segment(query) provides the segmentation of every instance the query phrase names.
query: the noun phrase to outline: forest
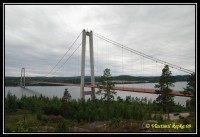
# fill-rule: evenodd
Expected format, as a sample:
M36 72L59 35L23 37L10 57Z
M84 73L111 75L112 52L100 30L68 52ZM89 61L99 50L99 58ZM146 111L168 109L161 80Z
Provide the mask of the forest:
M138 123L142 124L141 122L149 119L153 119L163 123L162 115L163 111L155 101L148 100L145 98L140 99L136 97L137 98L132 98L128 95L125 100L118 96L116 101L112 101L110 102L102 100L89 100L91 99L85 100L82 99L76 100L70 98L66 99L64 95L61 99L57 97L49 98L41 95L39 96L32 96L28 97L23 95L20 100L14 95L8 93L5 99L5 132L76 132L74 129L75 127L84 123L91 123L97 121L107 121L108 124L111 131L118 132L122 132L124 131L122 127L121 128L117 127L124 121L130 120L136 122L141 121ZM178 104L173 104L173 107L171 107L170 112L185 112L189 111L190 107L184 107ZM140 124L135 127L129 127L130 129L125 131L134 132L139 132ZM108 132L107 130L99 129L98 128L93 130L93 132ZM45 126L48 128L41 131L37 129L38 126ZM156 116L158 117L151 117L153 113L157 113ZM50 131L47 126L54 127ZM185 120L186 123L191 121L189 120Z
M163 69L158 82L155 86L158 97L153 101L146 98L140 98L128 96L124 99L117 95L113 88L115 85L110 69L106 68L99 81L101 85L96 93L96 96L102 95L100 99L95 98L91 100L90 98L86 100L83 98L77 99L79 100L72 99L68 89L65 89L62 98L55 97L51 98L40 95L41 96L23 96L19 98L9 92L4 100L5 128L5 132L78 132L195 132L196 128L195 129L196 95L196 90L195 73L191 74L187 79L187 85L184 89L184 93L193 95L190 100L187 101L186 106L182 106L174 102L174 96L168 94L173 91L170 88L176 80L172 75L167 64ZM177 125L184 125L190 128L154 128L145 126L151 123L145 124L145 121L152 122L158 125L172 125L175 121ZM176 121L170 120L170 113L174 116L179 115L179 117ZM186 118L178 114L182 112L190 113Z

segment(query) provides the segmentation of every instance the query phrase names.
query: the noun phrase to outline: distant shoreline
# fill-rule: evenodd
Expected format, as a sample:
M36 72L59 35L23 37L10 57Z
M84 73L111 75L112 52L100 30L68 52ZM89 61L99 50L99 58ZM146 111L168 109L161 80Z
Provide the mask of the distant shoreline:
M123 75L119 76L113 76L112 79L115 84L130 84L147 83L157 83L159 80L160 76L134 76ZM29 80L30 79L33 81L40 81L51 82L64 83L68 83L79 84L80 82L80 76L76 76L72 77L47 77L49 78L43 77L28 77L30 78L26 80L26 85L35 86L57 86L57 85L39 84L31 84L27 83ZM20 81L21 77L5 77L4 80L4 86L18 86L20 85ZM176 80L176 82L186 82L189 75L176 75L178 76L174 76ZM91 81L91 80L90 76L85 76L85 83L90 83ZM101 78L100 76L96 76L95 79L96 82L98 82L102 79Z

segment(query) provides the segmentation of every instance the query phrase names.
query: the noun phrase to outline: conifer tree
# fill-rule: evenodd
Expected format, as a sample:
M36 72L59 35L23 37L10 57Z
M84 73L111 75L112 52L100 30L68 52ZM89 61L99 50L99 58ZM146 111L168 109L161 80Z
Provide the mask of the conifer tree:
M61 111L63 116L67 118L70 118L71 116L71 111L70 104L71 96L68 90L69 89L65 89L64 94L62 98L62 102Z
M187 81L187 85L185 89L184 87L184 93L187 94L192 94L193 96L191 98L190 103L189 103L192 110L193 111L195 111L196 99L196 89L195 85L196 87L195 73L193 73L188 77Z
M110 71L110 69L106 68L104 71L104 73L102 77L101 78L101 84L103 85L99 86L99 91L95 94L102 95L103 95L102 99L108 101L108 102L114 100L114 95L116 95L116 92L111 89L114 88L114 82L112 81L112 77Z
M171 107L174 103L174 99L173 101L174 96L169 94L173 90L169 87L173 87L175 85L173 84L175 81L175 77L173 77L168 65L165 65L163 69L162 70L162 74L159 80L159 83L155 85L155 88L158 88L158 90L156 90L156 93L161 94L157 97L156 102L157 100L159 104L162 105L164 112L165 112L168 114L168 118L169 120L169 115L170 105Z
M111 118L111 101L115 100L114 99L114 95L116 95L116 92L113 90L111 89L114 88L114 82L112 81L112 77L110 71L110 69L106 68L104 71L104 73L100 80L101 80L101 84L103 84L99 86L99 92L98 90L96 94L101 95L103 95L102 100L106 100L105 105L106 103L106 110L107 108L106 112L107 114L105 118L107 119Z

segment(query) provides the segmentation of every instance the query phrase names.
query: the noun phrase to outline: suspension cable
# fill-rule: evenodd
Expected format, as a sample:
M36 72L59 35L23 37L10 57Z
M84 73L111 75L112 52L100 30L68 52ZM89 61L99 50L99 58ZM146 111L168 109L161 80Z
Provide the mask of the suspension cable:
M63 59L71 49L74 45L82 33L82 30L81 32L77 37L70 47L69 48L61 58L51 70L47 73L45 77L47 78L41 81L44 81L49 79L52 77L46 77L51 73L53 72L52 71L57 67L55 66L59 66L58 65ZM54 75L60 68L64 67L63 66L70 58L80 46L82 44L79 44L78 48L74 51L62 65L55 71L53 73ZM34 81L36 80L32 80L30 81Z
M61 70L59 69L63 67L63 66L71 57L78 49L82 44L81 42L79 45L74 51L67 59L55 72L53 73L54 75L56 71L57 72L59 70Z
M93 32L93 34L103 40L113 44L114 45L122 48L122 47L127 50L131 52L144 57L149 59L160 63L165 65L169 65L169 66L181 71L191 74L194 73L193 71L180 67L176 65L174 65L172 64L161 60L148 55L143 53L130 48L123 45L107 38L95 32Z
M49 71L45 77L47 77L55 68L61 61L66 55L69 51L70 49L71 51L71 49L75 43L82 33L83 32L81 32L72 44L69 48L61 58L51 70L52 71Z
M54 74L63 67L63 66L72 56L80 47L82 44L81 42L79 45L74 51L67 59L57 70L52 73L53 74ZM50 79L52 77L45 77L47 78L42 81L44 81Z

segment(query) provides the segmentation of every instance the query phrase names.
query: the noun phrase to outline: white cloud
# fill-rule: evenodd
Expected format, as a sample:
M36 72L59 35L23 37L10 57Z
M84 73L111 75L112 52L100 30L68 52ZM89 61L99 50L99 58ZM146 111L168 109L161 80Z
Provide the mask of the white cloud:
M84 29L91 30L126 46L165 61L193 71L195 70L195 5L5 5L5 75L11 75L18 76L21 67L26 67L32 76L41 75L45 76L54 66L69 48L80 32ZM114 75L126 74L129 75L160 75L163 65L157 66L157 71L151 67L156 65L151 60L144 59L146 63L142 62L142 57L132 54L113 45L103 41L94 36L94 45L95 67L96 75L102 75L105 67L110 67ZM80 74L80 65L80 61L81 47L74 54L70 60L61 68L59 73L54 73L59 76L76 75ZM81 35L76 44L66 56L58 67L59 68L72 53L81 41ZM89 55L87 52L86 70L89 75ZM186 74L179 71L172 70L174 74ZM86 49L88 52L88 44ZM151 70L149 73L147 69Z

